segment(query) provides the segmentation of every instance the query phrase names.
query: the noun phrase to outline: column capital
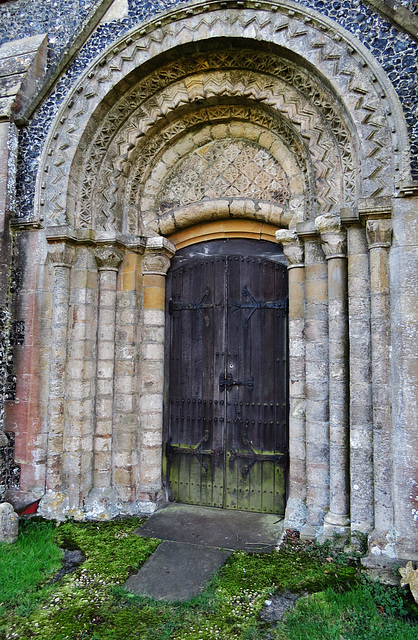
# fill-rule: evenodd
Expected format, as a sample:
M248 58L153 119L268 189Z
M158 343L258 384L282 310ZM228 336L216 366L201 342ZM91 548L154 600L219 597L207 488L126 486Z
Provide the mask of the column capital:
M53 264L55 268L56 267L61 266L69 268L71 267L74 261L76 253L75 247L71 244L65 241L61 241L59 242L49 243L48 248L47 258L48 262Z
M94 249L94 255L98 269L101 270L117 271L122 261L124 256L124 252L112 245L104 245Z
M339 216L326 214L317 217L315 220L315 227L319 234L320 234L322 247L327 260L334 258L346 257L347 250L346 231L342 228Z
M177 250L174 244L166 238L162 237L147 238L147 244L142 259L142 271L143 275L166 275L170 266L171 260Z
M300 241L297 233L286 229L281 229L276 232L276 239L278 243L282 245L284 254L288 262L288 269L304 266L304 246Z
M379 220L373 219L371 220L367 220L366 225L366 232L369 249L380 247L387 248L391 247L392 233L392 225L390 219L383 219Z

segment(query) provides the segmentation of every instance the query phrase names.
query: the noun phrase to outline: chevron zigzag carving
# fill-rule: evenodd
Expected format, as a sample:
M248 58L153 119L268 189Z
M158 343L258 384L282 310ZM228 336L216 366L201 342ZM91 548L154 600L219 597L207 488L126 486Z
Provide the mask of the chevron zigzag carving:
M252 38L257 32L265 40L293 50L317 69L339 93L338 99L324 84L315 80L315 75L269 54L258 51L245 54L255 67L264 57L264 64L270 66L269 73L276 74L309 96L311 104L319 108L332 126L333 135L339 139L340 157L346 163L349 141L356 140L362 155L367 155L386 172L388 151L392 146L390 125L379 101L379 93L384 93L383 89L353 55L352 44L344 41L344 34L336 34L316 20L302 20L303 9L289 19L285 7L271 13L260 8L240 12L231 8L222 10L209 6L208 12L180 18L174 15L154 31L142 37L139 32L129 35L130 45L122 41L120 48L116 46L84 76L69 97L49 137L48 147L42 161L41 171L46 173L45 209L48 213L48 224L62 223L62 211L72 210L67 201L70 170L77 146L101 98L149 56L168 48L179 41L190 42L201 40L205 34L215 33L220 36L242 35ZM122 98L131 111L144 99L179 75L188 76L191 60L185 58L147 79ZM117 112L126 114L121 102L105 117L104 138L95 140L95 145L104 150L106 134L112 138L111 130L117 131L119 118ZM386 194L391 187L384 175L363 180L363 196L381 189L380 194ZM347 203L355 197L359 166L350 171L344 171L344 196ZM57 146L63 147L63 173L48 162L48 154L54 153ZM376 137L368 138L366 132L372 127L380 128ZM352 130L348 131L343 123L348 120L349 111ZM79 220L86 219L85 212L79 209ZM85 165L83 173L87 170L94 171L94 167ZM365 143L369 146L367 154L362 154ZM228 51L226 57L234 52Z

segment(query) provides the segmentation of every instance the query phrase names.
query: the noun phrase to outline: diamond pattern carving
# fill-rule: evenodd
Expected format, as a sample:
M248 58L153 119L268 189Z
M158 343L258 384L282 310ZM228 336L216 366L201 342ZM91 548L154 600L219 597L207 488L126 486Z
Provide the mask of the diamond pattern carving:
M212 142L212 144L196 150L177 163L166 179L157 198L162 212L179 205L186 205L207 198L232 197L248 197L256 199L272 201L286 205L290 195L287 176L278 162L264 149L245 140L233 139Z
M203 109L183 116L181 122L172 124L159 134L152 137L149 142L146 137L136 150L137 160L126 184L121 185L120 191L125 193L126 217L128 221L128 227L132 233L138 233L137 226L138 210L142 210L142 198L146 183L150 173L149 169L157 155L160 155L165 146L180 133L187 131L191 126L204 125L210 127L210 123L226 121L230 122L236 120L256 125L260 130L260 135L264 128L286 144L300 172L304 177L308 198L310 180L306 164L305 149L293 130L279 119L256 108L229 105L228 107L218 106ZM110 181L108 185L110 189Z

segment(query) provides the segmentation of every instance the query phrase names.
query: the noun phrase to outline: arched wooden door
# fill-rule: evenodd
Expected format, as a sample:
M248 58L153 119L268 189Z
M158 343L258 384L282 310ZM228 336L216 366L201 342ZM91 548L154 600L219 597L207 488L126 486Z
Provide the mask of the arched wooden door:
M269 242L239 239L229 239L196 244L178 251L173 259L167 282L167 314L166 318L167 374L165 420L167 477L171 500L186 503L260 512L284 513L287 453L287 274L280 248Z

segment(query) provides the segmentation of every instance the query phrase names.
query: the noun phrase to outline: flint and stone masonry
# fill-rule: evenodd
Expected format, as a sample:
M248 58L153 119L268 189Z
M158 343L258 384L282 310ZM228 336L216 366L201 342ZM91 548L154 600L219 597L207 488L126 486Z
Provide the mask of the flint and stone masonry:
M285 526L320 540L340 532L355 544L367 536L370 562L418 560L417 381L417 253L416 96L409 80L414 72L418 19L405 5L396 13L391 2L352 2L349 16L369 16L370 30L360 29L330 3L265 0L143 3L104 0L71 21L57 0L54 26L30 15L13 22L0 47L0 200L1 265L0 434L15 445L0 474L10 486L40 501L39 513L49 518L106 519L121 514L151 513L169 494L164 471L165 359L170 348L165 334L166 278L175 251L192 243L239 237L253 240L252 257L256 258L260 240L281 244L288 264L289 454ZM67 40L57 44L60 28Z

